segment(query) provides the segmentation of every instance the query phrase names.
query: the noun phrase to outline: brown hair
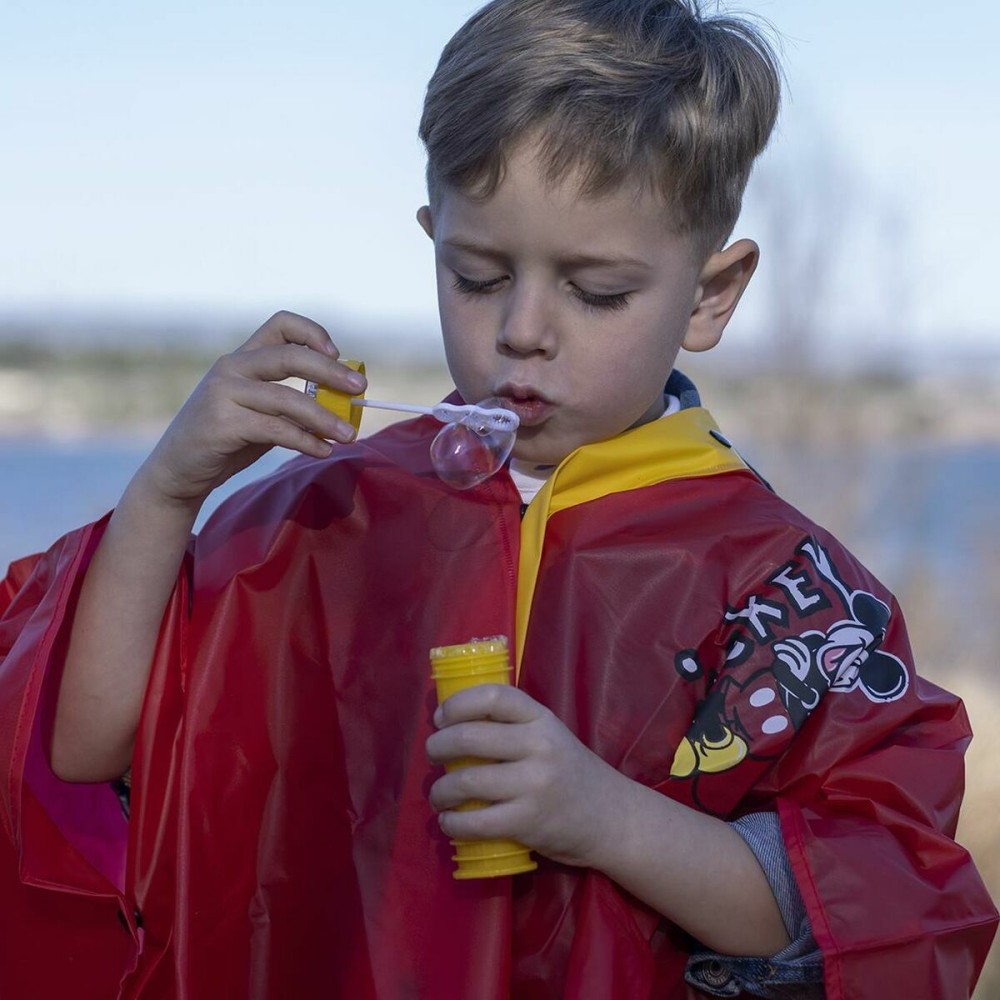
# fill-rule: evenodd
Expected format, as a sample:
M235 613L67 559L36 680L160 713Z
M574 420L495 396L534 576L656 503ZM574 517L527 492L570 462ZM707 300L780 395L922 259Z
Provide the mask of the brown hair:
M752 164L767 143L780 105L780 72L772 47L762 32L745 20L724 16L703 17L696 0L493 0L471 17L447 44L428 87L419 133L428 153L427 181L433 204L445 185L487 198L502 181L507 157L528 135L538 135L546 177L555 182L579 170L583 196L600 195L630 180L647 185L664 199L680 232L699 234L713 250L729 235L736 221Z

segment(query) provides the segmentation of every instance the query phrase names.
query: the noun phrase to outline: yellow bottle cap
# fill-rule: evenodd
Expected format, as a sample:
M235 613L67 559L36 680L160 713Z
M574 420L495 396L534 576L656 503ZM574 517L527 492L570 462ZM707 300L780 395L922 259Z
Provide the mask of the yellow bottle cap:
M360 429L363 407L352 405L352 400L364 398L365 392L350 394L319 384L315 389L315 398L319 404L353 426L357 433ZM341 364L362 374L366 371L364 362L355 360L339 359Z

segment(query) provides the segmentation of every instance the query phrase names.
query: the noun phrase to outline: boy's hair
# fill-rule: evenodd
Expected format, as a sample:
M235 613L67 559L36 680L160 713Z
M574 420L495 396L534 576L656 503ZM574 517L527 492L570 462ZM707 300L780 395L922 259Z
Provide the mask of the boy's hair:
M664 199L680 232L694 234L706 254L720 245L734 227L752 164L765 146L776 118L780 97L780 69L769 42L752 24L728 16L703 17L696 0L493 0L471 17L446 46L428 88L419 132L428 152L427 180L432 206L446 186L487 198L502 182L507 158L526 137L538 137L545 176L556 182L579 170L582 195L607 193L627 181L641 183Z

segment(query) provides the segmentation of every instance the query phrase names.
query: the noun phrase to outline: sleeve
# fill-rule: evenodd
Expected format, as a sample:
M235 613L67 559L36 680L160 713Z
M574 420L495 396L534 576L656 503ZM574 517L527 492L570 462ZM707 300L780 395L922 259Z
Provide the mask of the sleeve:
M829 1000L878 1000L886 996L933 996L938 1000L965 1000L973 989L997 928L997 912L968 853L954 839L964 785L963 756L972 734L960 699L916 676L899 606L877 581L832 539L818 532L790 544L787 533L764 552L758 543L747 549L746 588L731 596L719 628L703 646L684 655L704 686L693 722L675 757L673 794L708 813L730 819L761 811L777 812L791 870L823 961L824 986Z
M86 568L105 528L106 518L61 538L47 553L14 563L0 586L0 759L5 777L0 792L0 894L0 993L5 1000L41 996L107 997L116 995L123 973L137 953L138 931L125 873L130 831L114 789L108 783L78 784L59 780L49 766L48 749L68 630ZM47 962L36 960L43 946Z
M779 820L774 812L753 813L732 822L730 826L741 835L755 855L769 882L790 939L789 945L769 958L740 958L709 952L694 952L688 962L685 977L686 981L713 996L737 996L742 992L775 1000L793 996L798 1000L822 1000L824 993L822 956L816 943L782 840Z
M969 855L954 839L964 782L963 755L970 736L965 711L959 700L916 677L908 696L909 712L887 731L880 728L825 770L817 767L809 795L790 787L777 804L790 861L818 944L823 952L828 996L833 1000L844 997L929 996L960 999L970 996L996 931L997 913Z
M68 888L90 894L106 894L124 882L125 827L113 806L114 799L106 786L59 782L49 767L47 750L68 629L87 563L103 532L103 521L65 536L47 554L14 564L4 584L5 600L0 619L0 655L3 667L0 685L0 751L7 775L0 804L4 826L20 856L21 873L26 882ZM39 835L41 814L65 834L65 843L59 851Z

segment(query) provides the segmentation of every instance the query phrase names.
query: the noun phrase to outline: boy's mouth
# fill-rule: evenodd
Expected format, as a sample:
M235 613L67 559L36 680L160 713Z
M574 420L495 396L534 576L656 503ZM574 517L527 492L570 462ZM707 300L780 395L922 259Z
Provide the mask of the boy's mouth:
M520 427L536 426L546 420L555 408L555 404L546 398L540 391L528 386L520 386L507 383L500 387L495 396L503 401L504 406L517 414L520 419Z

